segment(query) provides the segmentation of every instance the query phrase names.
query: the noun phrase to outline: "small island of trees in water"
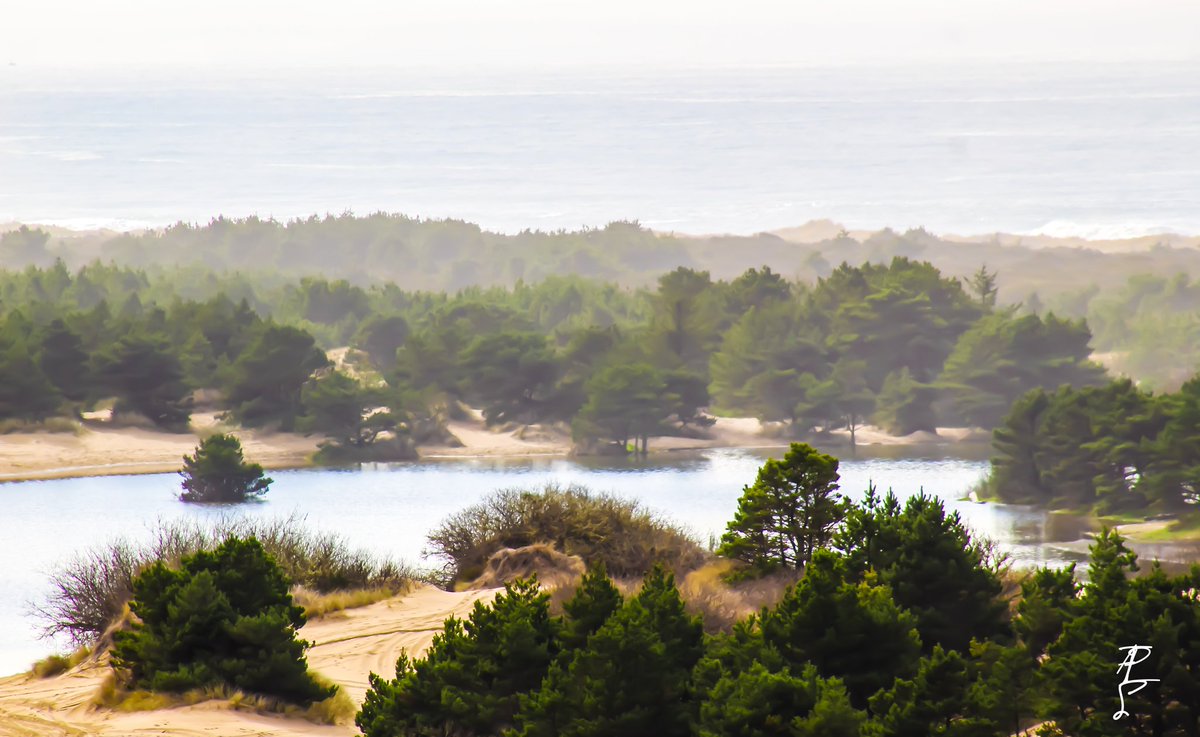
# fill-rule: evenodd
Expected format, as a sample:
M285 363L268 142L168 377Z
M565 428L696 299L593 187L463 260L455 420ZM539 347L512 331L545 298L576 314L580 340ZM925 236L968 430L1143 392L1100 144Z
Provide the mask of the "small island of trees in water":
M493 599L479 600L465 618L450 617L423 656L401 653L394 674L373 674L363 704L356 709L335 686L309 672L297 632L308 616L291 592L388 585L393 593L411 586L416 574L350 554L342 542L318 541L289 521L273 526L249 523L208 534L169 527L150 548L80 559L54 577L57 594L43 610L52 626L83 641L111 641L113 677L99 698L108 707L146 708L247 690L278 710L306 708L310 718L353 719L367 737L621 735L704 737L955 735L997 737L1032 728L1038 735L1191 735L1199 723L1200 566L1170 576L1156 563L1143 571L1119 534L1105 530L1093 543L1086 584L1070 568L1017 572L935 499L921 494L905 500L870 490L863 503L852 503L838 492L838 461L796 443L783 458L768 461L743 493L720 546L710 552L637 504L575 488L501 492L447 520L429 535L430 546L448 565L435 577L445 586L490 580L496 559L542 561L527 576L513 575ZM1140 675L1158 680L1136 693L1118 691L1121 647L1136 643L1153 647ZM1120 702L1129 715L1114 721Z

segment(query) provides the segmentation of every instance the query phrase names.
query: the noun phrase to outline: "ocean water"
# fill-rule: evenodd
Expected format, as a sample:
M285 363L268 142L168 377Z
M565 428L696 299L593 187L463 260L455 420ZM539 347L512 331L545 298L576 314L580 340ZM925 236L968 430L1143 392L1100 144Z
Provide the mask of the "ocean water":
M864 68L446 75L385 71L222 75L50 72L0 66L0 219L94 227L132 227L253 214L283 219L317 213L389 211L429 217L458 217L506 232L599 226L618 218L685 233L754 232L828 217L853 228L922 226L941 233L1038 232L1106 237L1169 231L1200 234L1200 62L1152 65Z

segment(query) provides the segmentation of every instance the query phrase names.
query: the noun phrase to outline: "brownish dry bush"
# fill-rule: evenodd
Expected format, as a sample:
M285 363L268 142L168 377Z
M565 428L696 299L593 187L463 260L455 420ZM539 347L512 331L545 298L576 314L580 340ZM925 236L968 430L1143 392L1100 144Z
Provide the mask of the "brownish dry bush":
M144 567L161 560L174 567L186 555L215 548L228 537L256 538L283 569L293 583L319 593L356 589L388 589L398 591L420 576L414 568L352 548L343 537L306 528L303 517L295 515L272 520L219 519L207 525L192 521L159 522L147 543L121 538L79 553L51 574L51 595L33 608L42 621L45 636L67 635L76 644L92 644L121 617L132 594L132 581Z
M481 502L451 516L429 535L430 553L445 561L447 582L473 580L483 574L488 559L499 550L544 543L569 556L578 556L588 563L604 563L612 577L641 577L657 563L662 563L681 575L702 565L711 556L683 530L643 508L638 502L593 492L579 486L562 487L550 485L540 490L509 489L496 491Z

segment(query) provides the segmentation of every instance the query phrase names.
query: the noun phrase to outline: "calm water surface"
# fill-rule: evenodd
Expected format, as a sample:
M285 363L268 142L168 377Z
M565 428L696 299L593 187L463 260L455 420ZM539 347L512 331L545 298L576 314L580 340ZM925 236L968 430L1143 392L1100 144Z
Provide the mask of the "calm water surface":
M300 470L272 472L275 483L265 501L231 507L201 507L177 502L178 476L166 475L88 478L0 484L0 506L4 511L0 553L0 674L20 671L55 645L37 639L37 623L28 606L45 594L47 573L79 551L118 536L144 538L157 520L213 518L229 514L270 519L299 512L315 528L345 534L356 546L421 564L426 532L448 515L501 487L534 487L548 482L575 483L637 499L690 529L703 542L720 533L733 513L742 486L752 480L766 453L747 451L713 451L690 456L645 462L608 461L587 464L559 459L428 461L351 470ZM1077 539L1079 529L1058 529L1051 516L1033 509L959 501L987 471L986 461L949 458L860 458L842 461L842 491L857 499L871 482L904 498L924 489L943 498L978 531L998 540L1021 565L1056 564L1078 559L1078 555L1052 546L1055 541Z

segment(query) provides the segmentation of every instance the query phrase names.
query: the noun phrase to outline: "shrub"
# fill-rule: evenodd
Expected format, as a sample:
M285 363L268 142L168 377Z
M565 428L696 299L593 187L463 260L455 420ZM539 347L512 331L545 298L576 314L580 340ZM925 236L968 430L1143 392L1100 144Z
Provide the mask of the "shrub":
M159 561L134 578L134 596L130 606L137 619L128 630L116 633L111 664L130 686L155 691L180 692L222 684L306 704L332 697L335 689L319 685L309 676L304 651L310 644L295 636L305 621L303 610L294 604L285 574L257 540L230 538L211 552L203 551L184 558L176 571Z
M274 520L220 519L207 525L189 521L162 522L153 530L149 542L138 543L122 538L78 554L51 575L51 595L34 610L44 622L43 632L47 636L66 634L76 643L94 643L121 616L132 595L133 579L141 570L161 560L169 567L177 566L184 557L203 550L212 550L228 537L255 537L294 583L320 593L356 589L384 588L399 591L418 576L412 568L350 548L346 540L334 534L317 532L303 526L303 518L295 515Z
M538 543L550 543L566 555L577 555L590 564L603 563L613 577L642 576L657 563L663 563L680 572L693 569L703 564L709 555L681 530L642 508L638 502L591 492L580 486L561 487L550 485L539 491L514 489L497 491L478 504L467 508L451 516L428 536L432 553L446 560L449 578L469 581L479 575L492 554L503 548L518 548Z
M179 473L183 478L181 500L187 502L220 503L241 502L258 497L267 492L272 480L264 476L262 465L245 462L241 443L235 436L228 434L216 434L202 440L192 456L184 456L184 467Z

